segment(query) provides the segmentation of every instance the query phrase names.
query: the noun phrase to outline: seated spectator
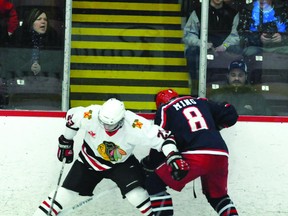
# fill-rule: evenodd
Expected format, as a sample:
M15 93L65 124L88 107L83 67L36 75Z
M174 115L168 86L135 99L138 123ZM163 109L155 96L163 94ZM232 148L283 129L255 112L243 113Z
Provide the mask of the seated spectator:
M6 0L0 0L0 45L3 46L7 45L7 44L9 40L9 36L11 36L17 28L19 23L17 13L14 7L13 3L10 2Z
M38 8L33 8L30 12L24 21L22 26L21 26L16 30L11 38L11 47L18 48L31 48L32 51L31 56L31 70L35 76L36 75L41 72L41 66L40 62L41 50L58 49L63 49L63 44L62 39L58 37L57 31L55 30L49 25L49 21L46 13Z
M235 106L236 109L239 115L271 115L270 109L264 97L255 89L250 86L247 81L247 66L243 60L236 60L231 63L228 69L227 78L227 85L218 89L212 91L208 98L212 100L222 102L220 101L225 101Z
M240 36L240 43L243 49L243 55L250 69L252 69L255 61L255 55L262 55L263 52L283 54L288 54L288 35L287 37L288 29L288 10L287 5L284 1L270 0L256 0L251 3L246 5L239 13L239 19L238 32ZM251 81L252 84L256 84L261 82L261 74L255 74L253 79Z
M240 53L241 51L239 45L239 37L237 31L238 20L238 16L237 11L228 6L225 2L217 0L210 0L209 13L208 40L207 47L208 51L213 51L213 53L219 54L227 51L228 52ZM184 28L184 32L183 41L185 44L185 55L187 62L188 69L192 83L192 95L193 91L198 89L198 82L199 76L198 67L199 63L200 43L200 32L201 4L191 14Z

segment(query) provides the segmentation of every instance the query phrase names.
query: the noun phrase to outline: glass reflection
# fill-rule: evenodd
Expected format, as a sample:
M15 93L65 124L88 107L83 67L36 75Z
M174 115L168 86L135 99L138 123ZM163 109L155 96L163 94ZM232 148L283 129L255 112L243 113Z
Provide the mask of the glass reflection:
M227 101L239 107L238 112L242 115L280 115L288 116L288 74L287 72L288 64L286 60L288 52L288 40L287 33L288 29L287 18L287 1L262 0L246 1L235 1L231 0L223 1L210 0L210 7L215 6L215 2L219 3L218 14L221 8L229 8L237 11L239 18L237 26L237 31L240 48L239 56L227 52L223 55L219 54L220 52L208 52L207 59L207 97L214 100ZM245 87L232 87L228 82L230 73L229 64L236 60L241 60L247 66L246 81ZM214 22L209 22L208 31L208 37L213 34L217 35L221 35L221 31L216 31L212 32L213 29L222 29L225 22L221 23L219 16L215 18L215 12L214 14ZM197 60L197 56L194 55L186 60L189 67L189 61ZM257 108L251 109L251 104L255 104ZM191 16L196 7L194 7L190 12ZM213 18L209 13L209 20ZM184 43L185 41L185 27L184 29ZM192 81L192 93L193 91L193 79ZM245 109L241 109L249 104Z
M287 33L288 17L288 8L287 1L281 0L256 0L252 1L220 0L210 0L212 9L209 14L209 38L207 62L207 98L214 97L221 91L228 91L227 80L229 64L236 60L241 60L247 65L246 84L252 89L251 94L263 97L269 112L248 113L248 115L288 115L288 75L287 71L288 37ZM63 73L64 48L64 29L65 1L43 1L39 2L15 0L11 1L1 0L0 5L0 38L0 109L29 109L60 110ZM200 35L200 5L199 0L184 0L180 1L173 1L173 4L179 4L181 11L166 14L161 12L159 16L181 16L182 22L183 41L179 41L168 35L162 37L169 44L185 44L187 48L183 57L186 61L188 67L185 72L189 75L191 93L196 96L198 92L198 80L199 46L189 47L189 43L197 37L198 42ZM135 86L147 86L145 81L150 80L154 86L168 85L172 87L176 86L177 79L164 83L152 77L141 79L132 74L130 79L108 79L111 75L98 80L94 78L87 79L82 69L86 71L93 70L99 75L105 72L137 71L148 76L145 72L179 70L177 66L173 68L169 65L161 66L150 64L139 64L136 70L134 64L116 64L96 63L98 71L94 69L94 64L83 64L76 62L72 62L72 68L78 77L85 77L81 79L72 79L77 86L81 84L98 85L110 85ZM157 42L158 38L144 35L138 43L145 44L145 49L138 50L134 45L132 51L122 48L77 47L72 49L73 60L80 55L114 57L125 56L128 63L134 56L155 57L162 56L163 50L151 51L150 45ZM127 33L127 40L123 35L117 35L115 29L120 30L122 25L112 20L108 23L99 21L94 23L74 22L75 28L80 27L87 30L108 29L108 25L114 30L113 43L115 38L130 45L134 37ZM77 90L76 92L71 92L72 100L78 103L94 100L101 100L116 92L82 92ZM113 37L74 34L72 38L78 43L82 42L96 42L101 43ZM131 102L140 100L143 104L152 103L151 92L139 97L135 94L121 93L122 98ZM127 7L127 11L114 9L108 11L106 7L105 14L117 15L120 11L122 15L132 13ZM169 57L182 58L182 51L169 49ZM150 32L143 26L139 27L125 22L125 29L141 29ZM93 8L86 9L74 8L77 13L90 13L89 10L96 12ZM1 4L8 4L11 13L4 13ZM4 18L3 13L11 16L9 24L5 22L9 17ZM239 96L236 101L247 101L244 96ZM136 13L141 15L146 14L140 10ZM187 82L181 81L181 89ZM168 2L159 0L159 4ZM190 40L189 34L195 38ZM194 31L192 27L198 27ZM148 107L145 111L152 109ZM174 24L173 28L178 29ZM146 20L141 20L144 24ZM193 22L189 21L190 17Z

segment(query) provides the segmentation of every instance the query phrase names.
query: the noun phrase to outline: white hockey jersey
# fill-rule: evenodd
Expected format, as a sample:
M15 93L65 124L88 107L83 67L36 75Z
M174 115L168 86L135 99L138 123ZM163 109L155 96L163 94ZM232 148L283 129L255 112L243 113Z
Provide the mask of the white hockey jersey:
M99 121L98 116L100 105L92 105L87 107L78 107L70 109L67 113L66 118L66 129L63 135L67 139L73 139L79 129L84 129L85 133L83 145L79 154L79 159L84 163L88 163L91 167L97 171L102 171L111 168L115 164L123 162L133 153L134 148L138 145L147 146L148 149L153 148L161 151L162 144L170 139L165 139L171 134L150 121L126 109L123 126L119 130L112 132L106 132Z

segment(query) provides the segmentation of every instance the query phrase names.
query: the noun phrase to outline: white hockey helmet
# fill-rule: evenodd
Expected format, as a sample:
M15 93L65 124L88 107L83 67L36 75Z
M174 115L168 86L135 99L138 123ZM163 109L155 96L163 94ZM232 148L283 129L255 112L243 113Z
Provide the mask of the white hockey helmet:
M125 113L126 112L125 108L124 103L120 101L115 98L110 98L104 103L100 109L98 117L100 122L104 127L105 130L111 132L116 130L123 126Z

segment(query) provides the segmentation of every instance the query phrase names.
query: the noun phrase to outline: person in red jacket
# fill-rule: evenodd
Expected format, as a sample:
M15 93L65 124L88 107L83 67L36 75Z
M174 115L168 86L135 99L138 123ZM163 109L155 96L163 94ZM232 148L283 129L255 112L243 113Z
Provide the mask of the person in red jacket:
M6 0L0 0L0 45L5 45L3 44L7 43L9 36L13 34L13 33L17 28L19 24L18 16L15 8L13 4L13 3L10 2Z

